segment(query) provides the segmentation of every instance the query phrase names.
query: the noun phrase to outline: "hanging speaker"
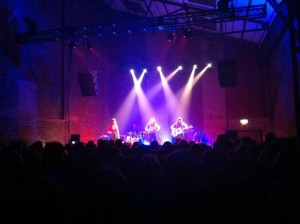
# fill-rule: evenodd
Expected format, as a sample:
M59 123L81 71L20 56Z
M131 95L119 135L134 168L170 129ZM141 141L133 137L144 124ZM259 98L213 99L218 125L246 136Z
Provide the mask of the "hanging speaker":
M97 76L97 71L92 71L94 72L80 73L79 74L79 80L81 91L84 97L85 96L94 96L98 95L99 91Z
M224 60L219 60L218 63L218 69L219 83L221 87L231 87L236 86L237 82L236 65L236 60L234 59L228 59Z

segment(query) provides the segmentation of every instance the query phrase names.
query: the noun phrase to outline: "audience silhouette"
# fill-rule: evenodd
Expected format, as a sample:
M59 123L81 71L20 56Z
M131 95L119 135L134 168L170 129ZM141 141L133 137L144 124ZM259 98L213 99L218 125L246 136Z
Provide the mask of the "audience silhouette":
M47 142L44 146L40 140L28 146L20 140L11 141L8 145L1 144L0 153L0 216L2 220L29 222L54 222L61 221L66 223L75 222L110 222L119 223L128 222L132 223L177 222L193 223L197 222L228 223L295 223L300 221L296 204L300 198L299 173L300 163L299 142L294 138L279 138L268 132L263 143L259 144L249 137L245 137L234 143L223 134L219 135L212 146L201 143L183 141L175 144L167 141L161 145L155 140L149 146L137 142L131 146L118 139L114 141L99 139L96 143L92 141L64 145L59 142Z

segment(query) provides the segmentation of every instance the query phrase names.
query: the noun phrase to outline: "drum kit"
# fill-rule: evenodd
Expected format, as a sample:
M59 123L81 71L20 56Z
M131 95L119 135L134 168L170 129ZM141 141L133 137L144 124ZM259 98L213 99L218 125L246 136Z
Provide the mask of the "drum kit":
M135 133L133 132L128 132L126 133L125 142L127 143L134 144L132 143L137 142L141 144L150 144L152 140L151 138L153 138L153 134L152 136L151 133L150 133L146 131L142 132ZM157 132L156 135L157 141L159 138L157 136Z
M149 142L150 142L150 137L148 132L126 132L126 134L124 135L120 135L120 139L125 142L131 144L135 143L133 142L139 142L137 143L143 144ZM105 134L100 136L100 139L107 140L111 139L109 138L111 137L107 134Z
M128 132L126 133L125 142L128 143L133 144L135 142L143 143L144 139L144 133L142 132L136 133L132 132Z

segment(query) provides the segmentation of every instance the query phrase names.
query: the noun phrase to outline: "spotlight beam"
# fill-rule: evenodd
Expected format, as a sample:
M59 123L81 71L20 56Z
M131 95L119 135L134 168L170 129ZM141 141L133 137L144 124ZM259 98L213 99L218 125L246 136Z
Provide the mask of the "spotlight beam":
M185 117L188 110L190 104L191 98L192 89L193 85L193 81L196 69L197 69L197 65L194 65L190 75L188 81L185 86L180 97L180 99L179 101L182 106L181 105L182 110L181 114Z
M166 101L168 109L168 111L173 111L173 109L177 107L178 103L177 99L175 95L171 89L168 83L167 78L166 79L162 71L163 70L158 70L160 75L162 86ZM176 70L171 73L168 77L171 75L172 75L179 71L177 68Z
M149 91L148 96L150 100L154 98L159 92L162 89L163 85L162 87L161 83L158 83ZM178 68L169 74L165 79L168 81L170 81L175 75L175 74L181 70L182 70L182 66L178 66ZM160 66L158 68L157 66L157 70L160 72L158 73L162 72L162 68Z
M154 114L155 114L153 109L145 95L145 94L141 87L141 83L145 74L146 74L147 70L145 68L139 78L137 80L133 70L131 70L131 73L133 77L134 83L134 88L136 93L139 109L140 109L143 121L145 123L149 116L154 116Z
M135 73L133 69L129 71L131 72L132 77L134 82L134 86L133 87L122 104L117 113L116 117L118 117L120 118L118 122L119 124L120 130L127 125L126 123L131 115L132 114L133 106L137 96L137 88L139 92L139 90L142 80L146 71L143 71L142 75L137 79L135 75Z
M207 65L207 66L197 74L194 78L193 83L193 87L203 75L206 71L207 69L212 67L211 63L210 63L208 64Z

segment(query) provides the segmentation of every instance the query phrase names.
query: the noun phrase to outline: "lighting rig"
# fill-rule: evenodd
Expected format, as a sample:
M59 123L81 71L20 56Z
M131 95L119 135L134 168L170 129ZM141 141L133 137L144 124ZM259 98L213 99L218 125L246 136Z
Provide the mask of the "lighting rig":
M130 21L116 22L102 24L67 27L66 26L62 28L41 31L20 33L16 34L16 41L20 44L28 44L42 42L58 41L64 39L90 37L98 37L113 36L121 34L129 34L139 32L164 31L174 32L175 30L182 29L189 29L193 26L205 25L206 24L218 23L241 20L247 20L256 21L260 26L255 30L266 30L269 24L255 19L266 17L266 4L257 5L241 7L237 7L232 11L225 12L222 10L217 9L207 10L203 10L196 12L177 14L169 16L155 17Z

